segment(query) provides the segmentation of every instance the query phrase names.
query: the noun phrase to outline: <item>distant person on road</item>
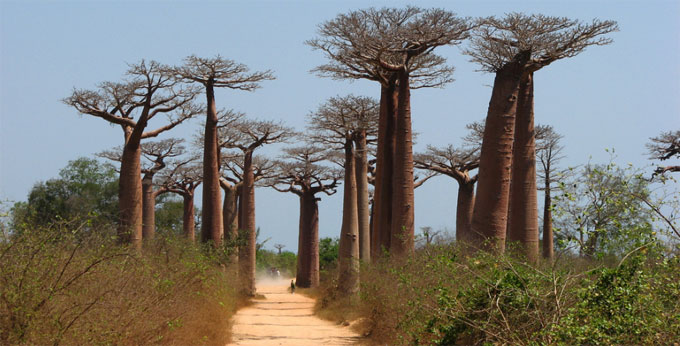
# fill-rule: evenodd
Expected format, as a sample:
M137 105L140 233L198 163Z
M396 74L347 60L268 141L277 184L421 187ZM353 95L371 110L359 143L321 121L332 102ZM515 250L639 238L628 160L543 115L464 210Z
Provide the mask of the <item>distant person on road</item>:
M291 280L291 284L290 289L291 289L291 293L292 295L295 291L296 286L294 280Z

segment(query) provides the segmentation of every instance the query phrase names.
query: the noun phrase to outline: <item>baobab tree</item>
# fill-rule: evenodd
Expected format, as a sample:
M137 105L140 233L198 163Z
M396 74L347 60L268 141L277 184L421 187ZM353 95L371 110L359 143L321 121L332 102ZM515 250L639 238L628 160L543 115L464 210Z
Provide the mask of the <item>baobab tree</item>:
M278 255L281 255L282 249L286 246L282 244L276 244L275 243L274 248L276 248L278 252Z
M535 130L536 134L536 149L537 157L540 163L540 169L536 176L543 180L544 185L542 189L544 193L543 226L542 253L544 258L552 259L554 255L554 239L552 219L552 185L564 172L556 169L556 164L564 157L562 154L563 147L560 143L563 136L556 132L551 125L545 126L537 125Z
M201 109L193 103L197 90L183 85L168 72L168 68L155 61L147 62L143 61L130 65L123 82L105 82L100 84L97 90L75 89L70 97L64 99L63 102L75 108L78 112L101 118L122 128L124 136L124 145L122 151L119 185L119 199L120 219L118 234L122 242L132 243L137 247L141 247L142 233L142 198L141 167L141 140L155 137L199 113ZM150 131L145 131L148 122L161 113L168 117L167 124Z
M663 161L673 158L680 159L680 131L668 131L662 133L660 136L651 138L652 142L647 144L647 147L649 151L650 157L652 159ZM670 165L668 166L659 166L655 171L654 175L663 174L666 172L680 172L680 165Z
M415 168L428 170L448 176L456 180L458 184L458 192L456 208L456 240L459 242L466 242L471 239L470 232L470 226L474 204L474 186L477 180L477 175L471 175L471 171L479 167L479 146L473 146L456 148L449 144L446 148L437 148L429 145L426 152L419 154L415 156Z
M185 59L183 66L175 68L174 73L185 82L202 84L205 89L207 104L207 113L204 132L203 155L203 180L201 236L202 241L213 241L216 245L220 245L223 228L219 174L219 152L217 136L218 116L215 99L214 88L227 88L236 90L251 91L257 89L262 81L275 79L270 71L255 72L251 73L247 66L219 56L212 58L203 58L195 56L190 56Z
M294 135L294 131L277 122L240 119L228 127L221 127L219 137L223 142L221 147L239 150L243 156L242 184L240 188L239 203L239 229L243 242L239 248L239 277L242 293L253 296L255 292L256 231L255 220L255 193L254 154L255 150L267 144L285 142Z
M400 143L401 162L406 164L398 166L403 177L399 181L410 181L406 176L413 176L411 159L403 159L410 154L410 108L408 112L408 90L426 87L440 87L452 80L451 76L453 69L445 64L445 59L432 53L432 49L439 45L455 43L459 40L454 34L462 23L449 12L437 9L424 10L412 6L405 9L370 9L354 11L339 15L334 19L321 24L318 29L319 37L307 42L312 48L320 50L331 59L330 63L317 67L314 71L321 76L339 79L366 79L379 82L381 86L376 175L377 181L375 192L371 254L374 259L391 247L392 214L394 187L406 188L397 195L406 199L396 203L404 208L413 192L409 183L399 185L393 178L395 151L397 144L397 118L399 102L399 88L405 91L401 93L402 111L401 123L407 131L399 135L405 140ZM412 223L413 203L400 222L405 225L406 233L411 233L411 248L413 229L406 224ZM449 28L435 34L435 28ZM406 79L407 83L399 83L399 78ZM399 240L405 240L408 248L408 236Z
M343 213L339 251L340 282L341 290L347 293L352 293L358 283L358 268L360 257L360 242L370 243L368 192L368 147L364 146L367 133L372 133L379 118L377 101L367 97L349 95L344 97L332 97L317 110L309 115L309 121L310 139L317 143L322 143L344 152L344 157L341 162L344 168ZM362 180L362 188L361 207L359 203L357 180ZM370 246L364 246L364 256L370 257ZM357 161L361 161L363 166L360 171L356 166ZM360 233L359 223L363 223L364 234ZM363 210L363 220L359 219L359 209ZM356 147L357 143L364 147L360 150Z
M160 171L165 168L167 164L166 159L184 154L184 148L182 145L183 140L174 138L170 138L164 140L152 142L147 142L142 144L142 156L146 158L150 163L149 165L143 165L141 173L143 174L142 178L143 214L143 226L142 231L144 240L148 240L153 239L155 232L155 212L156 198L160 195L168 192L165 186L154 184L154 176Z
M315 287L319 285L319 245L318 228L319 224L318 203L321 199L316 195L323 193L330 195L335 194L338 181L343 177L341 172L320 164L323 160L327 160L327 150L316 146L286 148L284 160L277 163L276 177L270 180L269 185L280 192L291 192L298 196L300 204L299 231L296 283L298 287Z
M485 130L481 152L476 204L473 215L472 230L477 238L491 240L490 247L498 251L504 251L508 216L508 204L512 204L508 239L514 241L519 241L530 260L535 260L538 253L538 229L535 164L535 142L533 112L533 73L557 60L577 55L591 45L607 45L612 40L600 36L618 30L616 22L595 20L588 24L566 18L512 13L501 19L493 17L485 18L473 32L471 47L464 52L472 57L472 61L481 65L483 71L495 73L494 85L485 123Z
M238 260L239 222L239 211L240 205L239 201L244 180L244 156L236 152L229 152L221 156L222 165L220 183L225 194L223 206L224 239L228 246L232 247L233 261ZM275 162L260 156L253 156L253 178L255 183L264 179L270 179L274 173Z
M175 193L183 197L183 233L186 238L193 242L195 239L195 212L194 201L195 191L202 181L202 169L199 157L190 157L183 159L175 160L169 163L169 169L162 174L159 180L159 184L165 188L169 192Z

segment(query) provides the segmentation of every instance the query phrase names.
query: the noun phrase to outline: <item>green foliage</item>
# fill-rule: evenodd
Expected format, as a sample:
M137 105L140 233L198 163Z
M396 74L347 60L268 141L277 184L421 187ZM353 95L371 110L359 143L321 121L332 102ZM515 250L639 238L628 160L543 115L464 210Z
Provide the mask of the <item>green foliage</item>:
M225 343L229 329L227 323L236 306L236 294L230 283L235 279L220 264L219 259L178 237L161 238L145 246L143 256L134 250L119 246L115 242L114 231L102 230L80 234L84 230L76 223L57 222L46 228L28 229L0 242L0 282L0 344L138 344L161 343L174 344Z
M339 240L336 238L321 238L319 242L319 253L320 271L326 271L330 269L335 268L337 262L339 245Z
M621 265L613 268L600 268L592 272L588 280L574 292L578 297L577 303L570 309L565 317L547 333L555 341L561 343L610 345L615 344L662 344L680 337L680 310L678 306L680 299L680 264L679 258L665 259L657 259L645 264L646 257L641 254L629 259Z
M295 277L296 273L297 257L295 253L288 251L284 251L280 254L276 251L261 248L257 251L256 264L256 268L258 272L267 273L270 268L277 268L281 273L281 275L288 277Z
M96 159L80 158L69 162L59 173L59 178L52 179L38 183L30 191L27 202L20 202L15 204L12 211L13 217L12 223L15 231L20 232L24 229L42 225L47 225L60 220L70 220L74 219L89 220L94 223L93 228L97 225L107 223L112 224L117 222L118 216L118 181L117 174L112 165L99 163Z
M587 164L572 179L560 183L559 192L553 199L556 205L554 214L555 236L559 249L577 248L579 253L590 257L620 255L655 238L655 217L651 210L643 203L643 199L650 199L650 183L637 170L630 166L623 168L611 162L605 165Z
M542 263L535 267L509 256L499 256L483 253L468 257L453 245L434 246L418 251L415 256L401 263L383 262L363 268L360 309L363 317L372 321L371 336L377 343L398 344L446 345L459 344L511 344L515 345L542 344L659 344L680 338L680 266L677 258L666 259L648 252L646 247L625 259L620 266L606 266L601 263L570 258L558 263ZM326 306L334 306L326 301Z

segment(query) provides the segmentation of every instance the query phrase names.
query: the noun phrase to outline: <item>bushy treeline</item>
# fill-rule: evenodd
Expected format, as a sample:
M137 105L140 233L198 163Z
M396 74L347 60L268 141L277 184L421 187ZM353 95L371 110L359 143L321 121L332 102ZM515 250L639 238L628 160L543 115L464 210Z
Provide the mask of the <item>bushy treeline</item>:
M88 223L57 222L41 228L25 229L21 233L4 236L0 244L0 316L0 344L169 344L226 343L229 331L228 322L237 305L236 293L228 283L234 280L222 263L221 256L209 247L201 248L177 236L167 235L146 244L143 255L131 248L116 244L114 229L99 229L95 232L83 232Z

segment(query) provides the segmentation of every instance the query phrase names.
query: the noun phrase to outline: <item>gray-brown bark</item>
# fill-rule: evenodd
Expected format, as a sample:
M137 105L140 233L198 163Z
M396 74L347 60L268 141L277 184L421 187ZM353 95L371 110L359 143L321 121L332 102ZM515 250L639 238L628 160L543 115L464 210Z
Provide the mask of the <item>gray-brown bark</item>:
M370 262L371 250L370 223L369 194L368 185L368 150L366 134L366 130L362 129L356 133L354 140L356 151L356 168L357 200L358 228L360 252L360 259L366 262Z
M254 177L252 159L252 152L246 152L244 160L243 183L241 189L241 204L239 210L241 216L242 224L239 224L241 237L244 241L239 247L239 279L241 292L246 295L254 296L256 291L255 284L256 229L255 222L255 204Z
M396 135L392 188L393 192L390 250L392 255L399 257L408 255L414 251L414 184L412 140L409 77L408 72L404 71L399 73L398 108L395 131Z
M345 168L343 192L343 214L340 238L339 243L338 268L339 270L338 287L340 294L349 295L355 294L358 290L359 280L359 250L358 227L357 201L355 163L355 153L351 138L347 137L345 145Z
M492 94L488 109L480 158L477 193L471 226L473 240L491 242L482 246L502 253L505 248L505 244L510 185L515 116L519 89L519 84L523 70L521 69L529 55L525 53L517 56L514 61L508 64L497 72L494 82Z
M509 227L507 237L508 242L518 242L521 250L530 262L534 263L538 260L539 252L538 207L537 201L535 140L533 103L533 75L530 73L525 75L520 83L517 106L515 126L515 135L512 158L510 200L511 205L509 219Z

